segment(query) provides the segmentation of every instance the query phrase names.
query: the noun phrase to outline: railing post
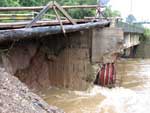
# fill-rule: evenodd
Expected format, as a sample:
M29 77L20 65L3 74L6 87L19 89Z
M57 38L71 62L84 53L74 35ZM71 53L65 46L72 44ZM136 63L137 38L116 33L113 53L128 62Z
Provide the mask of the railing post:
M24 28L31 28L32 27L35 22L36 24L36 20L37 21L48 11L49 7L53 6L53 3L51 2L49 2L40 12L27 26Z

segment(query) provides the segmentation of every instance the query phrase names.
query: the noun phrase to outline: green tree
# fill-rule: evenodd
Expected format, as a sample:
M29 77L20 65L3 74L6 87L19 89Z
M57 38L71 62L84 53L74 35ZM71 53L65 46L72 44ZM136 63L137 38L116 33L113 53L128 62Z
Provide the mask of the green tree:
M3 7L10 6L42 6L47 4L49 2L54 0L0 0L0 4L1 8L3 5ZM68 12L73 18L83 18L87 16L87 17L94 16L95 16L96 12L96 10L94 9L87 9L81 8L83 9L69 9ZM61 5L95 5L97 4L97 0L55 0ZM116 11L112 11L111 7L109 6L108 8L107 6L104 12L104 15L107 17L111 17L120 16L120 12Z
M95 16L95 9L71 9L67 11L69 12L68 13L74 18L79 18L77 19L81 18L84 18L85 16L89 17L87 16ZM97 4L97 0L56 0L59 4L64 5L93 5Z
M120 17L121 15L121 13L120 12L116 10L112 10L111 6L107 6L104 11L104 16L107 17Z
M14 6L20 6L19 1L20 0L0 0L0 5L1 7Z

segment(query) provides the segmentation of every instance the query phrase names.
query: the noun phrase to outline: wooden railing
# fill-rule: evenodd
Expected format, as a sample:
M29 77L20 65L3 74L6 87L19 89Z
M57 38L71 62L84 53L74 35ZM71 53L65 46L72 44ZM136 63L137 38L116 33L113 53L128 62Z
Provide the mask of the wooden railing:
M0 14L0 20L32 20L34 18L34 14Z
M38 11L43 9L45 7L43 6L39 6L37 7L0 7L0 12L1 12L4 11L2 12L7 11ZM99 6L97 5L78 5L74 6L62 6L62 8L67 9L81 8L96 8ZM50 6L49 9L52 9L54 7ZM103 7L103 6L102 5L102 7Z
M16 21L20 21L31 20L36 17L37 14L38 16L39 12L40 11L46 7L44 6L39 6L37 7L0 7L0 22L7 22L5 21L9 22L9 20L14 22ZM64 9L75 9L79 8L84 9L82 8L86 9L88 8L89 9L95 9L99 6L97 5L76 5L74 6L60 6ZM57 16L56 14L45 14L44 17L46 17L45 20L49 20L52 18L55 18L56 20ZM56 9L59 7L56 8L56 6L50 5L49 4L48 9L52 9L57 8ZM61 16L60 18L62 19L66 19L66 15L65 17ZM50 16L51 18L49 18ZM15 13L17 14L14 14Z
M63 27L63 24L71 24L76 25L74 24L80 23L80 21L81 19L77 19L73 18L68 14L68 10L71 9L75 9L79 8L83 9L91 9L96 11L97 7L98 9L99 7L98 5L84 5L66 6L60 6L57 2L53 1L54 2L49 2L46 6L30 7L0 7L0 28L1 30L4 26L5 30L7 28L13 28L17 27L18 28L23 27L30 28L33 26L45 25L49 25L55 23L60 25L64 33L65 33L65 31ZM93 20L86 19L82 19L83 24L84 23L83 20L87 22L87 20L89 21ZM101 6L101 7L105 7L106 6ZM48 10L51 10L49 13Z

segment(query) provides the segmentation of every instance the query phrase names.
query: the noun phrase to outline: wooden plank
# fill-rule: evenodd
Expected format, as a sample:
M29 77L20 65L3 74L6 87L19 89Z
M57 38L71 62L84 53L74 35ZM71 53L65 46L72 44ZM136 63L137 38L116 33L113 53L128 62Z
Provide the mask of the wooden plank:
M49 9L49 7L53 6L52 2L49 2L40 12L30 23L25 27L28 28L32 27L35 22L36 24L36 20L37 22Z
M73 6L61 6L65 9L69 9L80 8L87 8L94 9L98 7L98 5L75 5ZM105 6L100 6L103 7Z
M17 28L22 28L26 26L26 25L30 23L29 21L23 21L25 22L20 22L6 23L0 23L0 29L7 29L7 28L11 29L12 27L12 29ZM33 26L35 27L40 26L53 26L61 24L58 22L60 21L54 20L52 21L40 21L36 22ZM91 22L91 20L76 19L75 21L78 23L82 23ZM70 21L66 20L62 20L62 23L66 25L67 24L71 24Z
M0 17L0 19L1 21L6 20L17 20L15 21L20 20L32 20L34 18L32 17Z
M61 20L61 18L57 12L54 6L53 9L54 7L54 11L59 22L61 26L63 32L65 35L66 32L63 26L63 24Z
M39 6L37 7L0 7L0 11L38 11L43 9L45 7L43 6ZM76 8L94 8L94 9L98 7L98 5L76 5L74 6L61 6L65 9L69 9ZM52 5L51 7L48 8L52 9Z
M0 17L33 17L35 15L31 14L0 14Z
M63 15L74 25L77 23L72 19L72 17L62 8L64 7L61 7L58 3L54 1L54 5L58 8L59 11L60 9L60 13L61 11Z

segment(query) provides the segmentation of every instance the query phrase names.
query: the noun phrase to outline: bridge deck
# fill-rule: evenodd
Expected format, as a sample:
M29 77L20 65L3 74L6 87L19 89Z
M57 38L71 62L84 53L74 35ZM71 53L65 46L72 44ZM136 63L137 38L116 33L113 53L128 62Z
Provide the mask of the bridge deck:
M125 33L136 33L140 34L144 33L144 28L136 26L137 25L130 24L123 22L119 21L116 23L116 27L121 27Z
M15 22L11 23L13 22L6 23L2 22L4 23L0 23L0 27L1 31L3 29L10 29L23 28L31 22L29 21L23 21L21 22ZM43 21L38 21L32 26L35 27L39 27L42 26L40 27L45 26L53 26L60 25L60 22L57 20L52 20L50 21L47 20ZM83 19L78 19L74 20L74 21L79 24L82 23L86 23L91 22L91 20ZM68 20L62 20L63 25L66 25L71 24Z
M56 25L54 26L44 26L29 28L24 28L14 29L0 30L0 42L7 41L11 41L15 40L24 39L36 38L45 36L55 34L63 33L62 29L60 25ZM91 29L97 27L102 27L109 26L110 22L108 21L102 21L98 22L91 22L79 24L73 25L65 25L63 26L66 32L66 33L78 31L89 29Z

